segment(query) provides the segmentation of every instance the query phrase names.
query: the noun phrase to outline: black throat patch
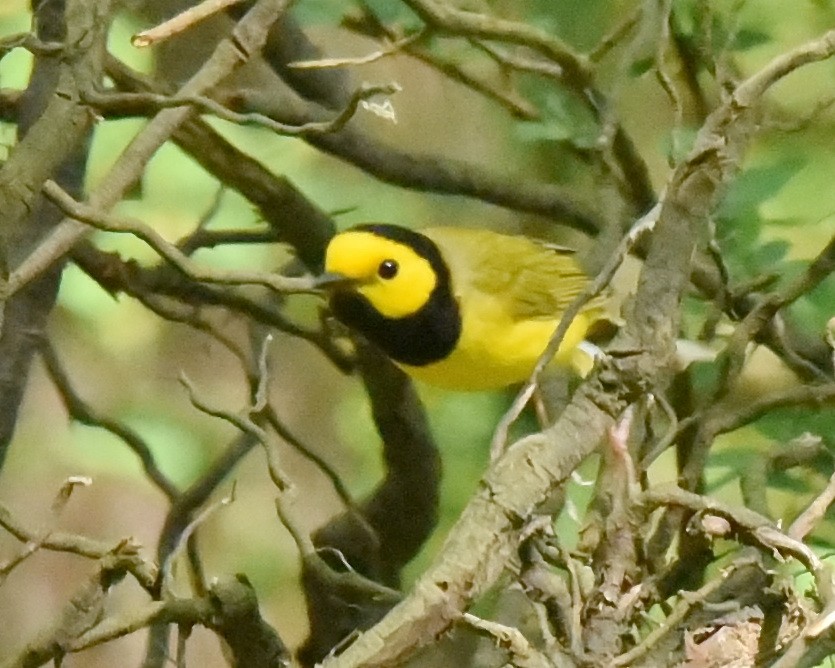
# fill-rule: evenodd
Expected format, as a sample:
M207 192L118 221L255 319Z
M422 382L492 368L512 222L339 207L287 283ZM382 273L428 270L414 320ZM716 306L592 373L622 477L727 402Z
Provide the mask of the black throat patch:
M331 309L336 317L346 325L362 334L395 361L414 366L423 366L442 360L452 352L460 336L461 330L461 319L458 305L452 293L449 270L436 245L428 237L401 227L380 224L359 226L355 229L370 232L407 245L429 262L437 277L436 285L425 305L411 315L401 318L388 318L379 313L366 298L355 292L347 290L333 292L330 301Z

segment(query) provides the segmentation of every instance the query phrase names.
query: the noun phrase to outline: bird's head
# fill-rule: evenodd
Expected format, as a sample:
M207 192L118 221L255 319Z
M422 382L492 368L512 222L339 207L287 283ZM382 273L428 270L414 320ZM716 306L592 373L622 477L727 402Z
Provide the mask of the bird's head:
M388 225L362 225L336 235L327 246L324 273L317 282L318 286L334 295L355 293L366 299L373 309L385 318L398 319L413 315L426 305L439 280L439 270L445 270L436 245L425 236L405 228Z

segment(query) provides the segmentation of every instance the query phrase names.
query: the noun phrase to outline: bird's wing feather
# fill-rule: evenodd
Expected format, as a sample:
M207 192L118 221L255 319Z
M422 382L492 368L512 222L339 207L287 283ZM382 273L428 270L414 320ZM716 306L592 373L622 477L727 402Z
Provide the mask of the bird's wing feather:
M559 316L586 286L588 279L570 250L551 246L520 236L510 236L483 230L449 228L422 230L438 245L453 274L456 291L476 290L486 295L501 295L507 307L509 316L515 320L536 319L552 319Z

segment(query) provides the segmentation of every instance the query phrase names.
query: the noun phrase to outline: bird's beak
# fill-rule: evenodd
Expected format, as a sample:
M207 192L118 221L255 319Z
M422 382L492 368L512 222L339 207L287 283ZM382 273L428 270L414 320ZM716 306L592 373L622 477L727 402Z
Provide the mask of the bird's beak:
M342 287L346 287L355 282L354 279L339 273L331 272L325 272L314 279L314 288L322 290L332 290Z

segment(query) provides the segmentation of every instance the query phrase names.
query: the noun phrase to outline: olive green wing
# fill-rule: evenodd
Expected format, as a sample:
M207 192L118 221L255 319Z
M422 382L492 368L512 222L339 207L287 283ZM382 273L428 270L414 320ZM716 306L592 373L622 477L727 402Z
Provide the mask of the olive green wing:
M520 236L510 236L484 230L448 228L435 228L424 231L439 247L451 270L456 291L465 295L469 289L505 300L508 313L513 319L553 319L559 316L582 291L589 280L570 250L551 246Z

